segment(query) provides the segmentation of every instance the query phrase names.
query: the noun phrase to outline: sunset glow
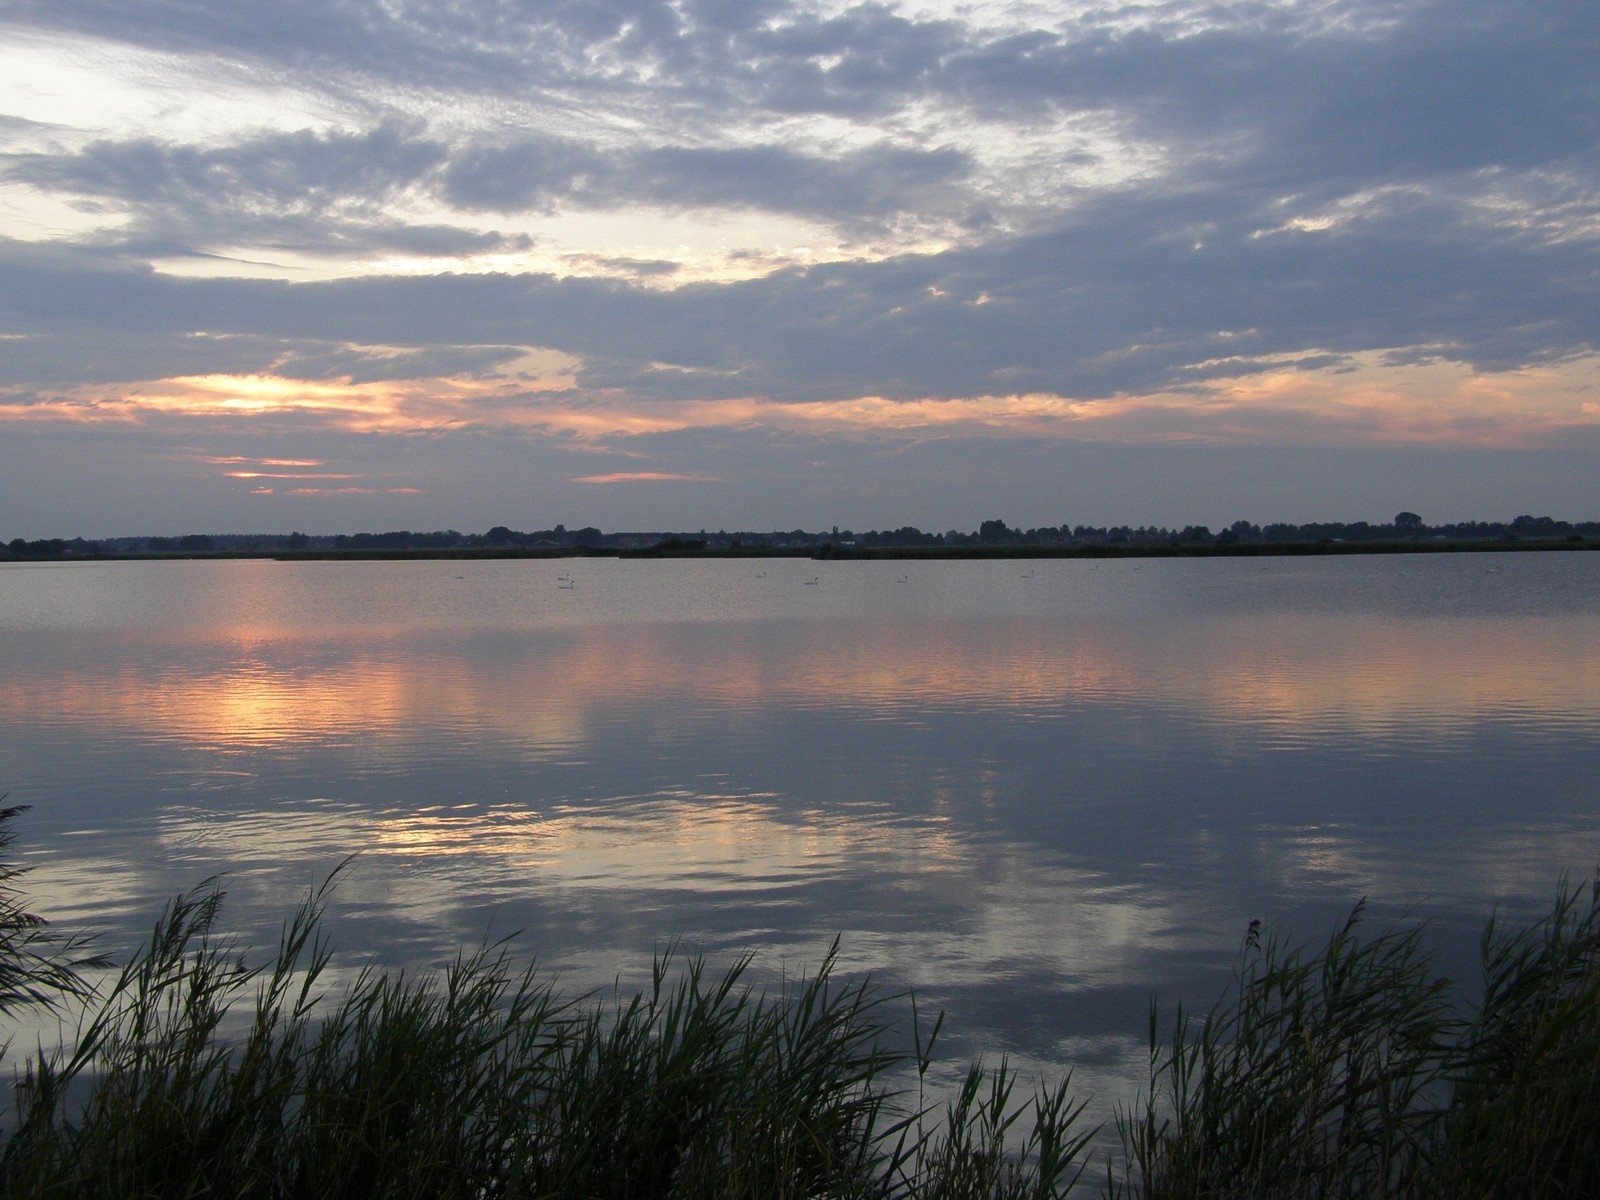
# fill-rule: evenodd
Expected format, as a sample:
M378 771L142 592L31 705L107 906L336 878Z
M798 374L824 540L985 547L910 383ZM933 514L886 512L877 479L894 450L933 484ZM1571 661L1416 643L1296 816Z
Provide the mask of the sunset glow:
M1600 426L1600 405L1588 397L1600 386L1600 358L1483 376L1446 363L1388 367L1375 358L1321 371L1284 366L1200 381L1182 390L1078 400L1044 393L896 399L870 395L850 399L781 402L768 398L640 401L606 394L578 407L545 399L525 381L485 381L462 377L399 382L310 381L278 376L184 376L148 385L122 385L29 405L0 406L0 421L143 422L160 416L191 420L202 433L212 421L292 418L299 427L398 434L473 428L519 431L530 436L567 436L599 444L693 430L744 429L790 430L828 437L894 439L961 434L989 437L1185 441L1268 445L1283 442L1377 445L1408 443L1513 448L1557 443L1572 430ZM322 461L199 455L197 461L240 468L225 473L234 478L302 478ZM574 476L581 483L636 479L716 479L707 472L625 471Z

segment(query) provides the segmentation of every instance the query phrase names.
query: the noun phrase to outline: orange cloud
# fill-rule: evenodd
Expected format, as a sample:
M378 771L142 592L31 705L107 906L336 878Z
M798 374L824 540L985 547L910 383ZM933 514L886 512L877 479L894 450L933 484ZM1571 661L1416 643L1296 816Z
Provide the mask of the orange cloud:
M1600 409L1591 398L1600 382L1600 357L1491 374L1443 361L1396 364L1371 354L1339 359L1339 366L1308 370L1295 356L1278 359L1220 359L1195 368L1214 376L1158 392L1085 399L1044 392L902 399L876 395L792 403L757 397L672 401L640 400L618 392L587 393L575 404L569 391L544 390L524 378L446 378L394 381L306 381L274 376L196 376L54 397L35 403L0 406L0 420L141 421L157 418L253 423L267 419L351 432L415 434L471 429L505 429L565 438L575 447L697 429L774 429L825 437L910 439L956 435L1120 441L1390 445L1395 443L1519 447L1556 444L1572 429L1600 424ZM216 457L200 460L238 467L236 478L312 478L300 469L325 465L311 460L255 460ZM576 481L595 483L698 477L645 472L582 476Z
M357 478L360 476L351 474L329 473L297 473L242 471L229 471L224 474L230 478L249 479L322 479L339 480Z
M615 473L580 476L572 479L573 483L601 484L629 482L677 481L682 482L722 482L719 477L702 473L644 472L615 472Z
M423 489L412 487L390 487L384 488L362 487L343 487L341 488L300 488L290 489L283 494L295 496L360 495L424 495Z
M229 375L177 376L152 382L85 385L12 404L2 403L7 395L24 396L22 390L0 388L0 421L142 424L160 418L214 422L258 422L270 419L352 432L379 433L435 432L458 428L519 424L510 412L544 392L571 387L572 379L553 368L540 375L530 370L485 379L460 376L356 382L350 379L307 380L277 375ZM201 456L198 461L221 465L312 467L323 465L315 460L263 460L226 456Z
M308 469L323 466L323 460L308 460L257 458L241 456L227 456L199 455L190 456L191 460L211 465L249 465L258 467L301 468Z

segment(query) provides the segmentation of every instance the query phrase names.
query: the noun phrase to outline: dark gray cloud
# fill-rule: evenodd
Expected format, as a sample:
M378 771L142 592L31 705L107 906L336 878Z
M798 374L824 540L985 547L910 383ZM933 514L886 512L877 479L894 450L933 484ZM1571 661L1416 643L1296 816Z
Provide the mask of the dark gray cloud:
M1382 29L1332 30L1313 35L1295 27L1220 27L1177 38L1153 29L1121 34L1102 29L1080 39L1023 34L974 48L951 59L948 78L975 107L1010 112L1056 107L1069 111L1109 109L1128 131L1186 148L1232 186L1285 189L1326 196L1381 184L1487 169L1520 171L1591 155L1600 129L1600 83L1591 67L1600 44L1600 20L1593 5L1574 0L1450 2L1394 5Z
M177 376L278 374L307 381L348 380L355 383L482 374L497 371L525 353L523 346L464 345L378 346L260 334L216 334L167 329L119 330L97 323L91 326L94 352L72 358L64 351L75 337L81 346L85 328L8 339L0 356L0 387L25 389L0 403L32 402L50 392L85 384L164 379Z
M249 245L320 254L389 252L414 255L459 255L527 248L527 236L477 231L443 223L416 223L394 217L390 207L436 168L445 156L443 146L394 121L362 133L304 131L267 134L223 146L196 146L145 138L128 141L96 140L73 154L15 153L0 158L6 178L71 197L87 207L131 212L132 220L99 240L128 257L159 258L209 254L222 247Z
M741 283L684 285L666 293L613 282L540 276L476 276L354 280L297 285L241 281L176 281L143 273L30 267L15 252L0 317L12 330L60 340L64 358L83 329L192 331L416 346L545 345L584 357L584 385L629 388L649 396L760 395L793 400L873 394L905 398L1038 391L1088 397L1185 385L1209 373L1201 366L1219 357L1407 350L1495 370L1595 351L1600 321L1600 243L1556 240L1513 225L1482 225L1456 207L1423 198L1370 211L1348 228L1261 235L1257 221L1219 195L1146 196L1132 192L1086 204L1051 230L937 254L796 269Z
M559 201L594 207L608 207L639 202L670 207L699 206L795 213L845 223L873 222L905 212L938 208L940 192L963 180L973 167L970 156L950 148L923 150L886 146L827 156L774 146L739 148L663 146L627 151L608 151L566 139L530 136L508 145L470 149L454 157L443 173L443 195L453 204L468 210L514 211L549 208Z
M1357 130L1366 152L1449 154L1484 146L1498 162L1519 145L1538 157L1593 126L1593 63L1597 17L1587 0L1402 0L1287 6L1244 5L1170 6L1134 29L1122 24L1128 14L1083 15L1059 30L978 33L955 20L912 20L883 4L864 3L830 16L771 1L734 4L723 0L498 0L411 0L384 6L341 0L251 6L218 0L177 5L158 0L15 0L9 16L19 27L88 33L160 50L208 51L278 69L355 71L411 85L484 87L514 92L570 86L583 94L619 87L652 89L661 104L701 98L786 112L869 113L888 111L914 97L939 96L1005 112L1118 108L1152 128L1196 136L1279 118L1288 127L1311 115L1319 126Z
M826 19L800 18L782 25L750 27L731 41L731 65L726 87L744 102L780 112L868 117L890 111L912 98L947 92L946 60L964 47L965 30L956 21L912 21L883 6L863 4Z
M74 198L83 206L131 211L135 218L109 238L125 254L157 258L245 244L328 253L372 251L444 256L526 249L530 239L438 223L420 224L397 220L390 214L397 203L436 196L459 210L505 214L646 204L671 208L709 207L797 214L855 227L874 227L905 213L949 210L963 201L960 185L973 166L968 155L950 148L923 150L887 145L825 156L776 146L725 148L665 145L623 151L554 136L523 136L509 143L451 148L413 123L390 121L363 133L302 131L261 135L218 146L198 146L146 138L127 141L97 140L72 153L21 152L0 156L0 168L13 181Z
M303 131L262 135L242 143L211 147L185 145L149 138L127 141L98 140L73 154L16 154L6 161L7 174L21 182L88 195L112 197L132 203L190 204L218 207L245 205L273 210L318 209L353 195L380 202L413 185L444 159L445 150L438 142L416 136L418 129L387 121L370 131L360 133Z
M916 207L949 210L946 190L971 174L972 162L956 149L903 144L831 157L774 143L737 148L704 144L728 128L784 114L830 114L868 122L919 103L940 105L952 130L968 115L1003 124L1090 114L1109 131L1159 148L1166 159L1161 185L1223 189L1247 207L1284 199L1315 206L1371 189L1424 183L1480 192L1498 175L1575 175L1593 196L1600 90L1593 68L1600 22L1589 0L1434 0L1417 3L1199 7L1131 30L1085 17L1063 29L980 35L954 21L915 21L870 3L827 17L774 5L670 4L631 0L602 4L453 3L241 5L132 2L122 6L63 0L15 6L21 23L86 30L154 46L210 48L308 79L367 72L398 86L477 86L508 100L540 95L593 113L609 106L658 127L632 151L545 131L449 146L394 121L362 135L281 135L233 147L100 146L58 162L20 159L9 168L22 179L88 195L115 189L131 199L159 186L167 196L216 194L304 205L323 195L380 199L438 169L445 196L466 208L499 211L641 198L676 205L719 203L870 223Z

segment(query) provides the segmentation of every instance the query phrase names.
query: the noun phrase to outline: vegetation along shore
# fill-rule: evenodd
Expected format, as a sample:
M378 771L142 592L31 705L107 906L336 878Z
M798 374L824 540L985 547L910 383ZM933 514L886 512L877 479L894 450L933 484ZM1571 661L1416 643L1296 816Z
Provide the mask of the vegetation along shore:
M508 942L465 953L435 976L367 968L346 986L326 982L333 951L318 930L328 884L287 921L275 952L256 964L220 926L222 892L209 883L170 902L140 951L114 969L28 912L15 868L0 866L0 1014L9 1026L25 1007L56 1008L75 1032L61 1049L12 1062L12 1084L0 1134L0 1192L9 1197L227 1196L232 1197L1048 1197L1082 1193L1119 1197L1563 1197L1600 1195L1600 885L1562 886L1543 919L1515 928L1490 921L1482 939L1482 982L1471 987L1438 977L1416 926L1369 929L1359 907L1325 945L1296 946L1254 926L1245 935L1235 986L1209 1013L1152 1012L1146 1098L1120 1111L1107 1131L1088 1127L1068 1074L1032 1089L1003 1063L973 1066L953 1095L930 1102L924 1086L939 1028L907 998L837 974L831 954L809 979L767 992L747 984L748 959L715 973L699 960L666 953L639 994L566 996L535 970L515 965ZM0 851L10 844L15 809L0 810Z
M483 533L398 531L334 535L278 534L22 539L0 542L0 561L162 558L376 559L551 558L578 555L633 557L801 557L818 559L1069 558L1370 554L1600 549L1600 521L1575 522L1523 515L1506 522L1469 521L1429 525L1413 512L1400 512L1389 522L1235 523L1218 532L1193 524L1182 528L1072 525L1014 528L998 518L983 521L975 531L926 532L910 526L889 530L731 532L603 532L594 526L521 531L498 525Z

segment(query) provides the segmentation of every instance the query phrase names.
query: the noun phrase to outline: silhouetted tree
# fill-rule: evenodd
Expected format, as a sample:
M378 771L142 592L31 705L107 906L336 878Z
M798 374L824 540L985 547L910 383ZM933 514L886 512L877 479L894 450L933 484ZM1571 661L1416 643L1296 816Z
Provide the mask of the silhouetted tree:
M984 520L979 527L978 536L979 541L987 544L1003 542L1011 537L1012 531L1002 519Z

